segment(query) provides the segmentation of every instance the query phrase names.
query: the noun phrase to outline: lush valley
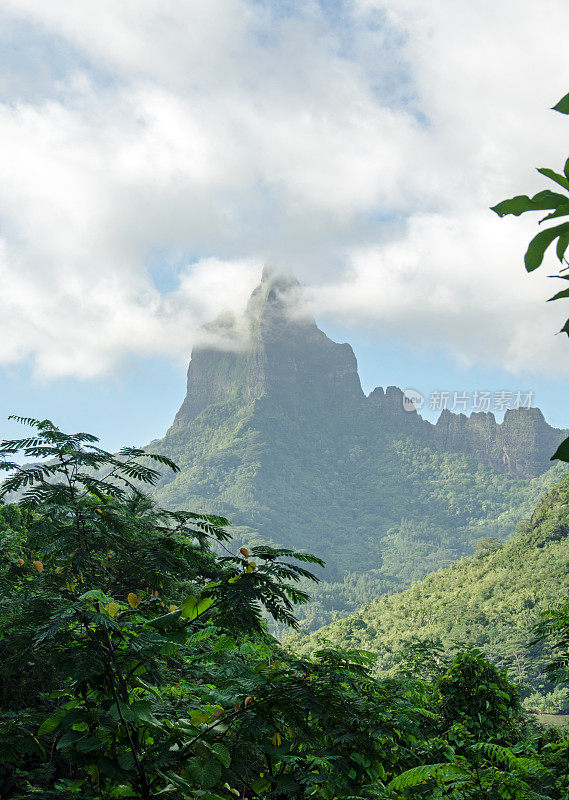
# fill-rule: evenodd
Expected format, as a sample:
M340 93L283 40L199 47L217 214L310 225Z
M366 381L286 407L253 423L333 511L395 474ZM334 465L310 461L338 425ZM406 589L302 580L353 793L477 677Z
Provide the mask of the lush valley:
M385 595L362 607L359 611L312 634L293 634L288 641L291 647L305 654L318 649L324 639L335 646L366 649L378 655L376 667L378 675L389 675L399 663L403 649L415 640L436 642L449 652L466 647L479 647L492 662L507 670L510 679L520 686L527 699L525 704L535 710L561 711L569 709L568 691L545 697L553 688L542 673L549 656L542 643L532 646L533 626L540 620L540 613L569 593L569 478L565 478L546 495L534 511L530 520L522 523L515 535L504 543L491 538L481 540L476 554L428 576L402 593Z

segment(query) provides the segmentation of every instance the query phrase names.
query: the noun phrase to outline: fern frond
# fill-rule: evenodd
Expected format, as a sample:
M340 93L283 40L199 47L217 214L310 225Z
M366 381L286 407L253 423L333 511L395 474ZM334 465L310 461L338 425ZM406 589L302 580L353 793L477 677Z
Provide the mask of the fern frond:
M481 742L472 746L473 751L481 752L492 761L510 766L514 765L516 758L510 749L493 743Z
M161 454L149 453L142 449L131 447L126 447L119 450L119 455L123 456L140 458L141 457L148 458L171 468L175 472L180 472L180 467L169 458Z
M417 786L430 780L437 779L450 780L459 777L465 777L467 773L455 765L448 763L439 763L437 764L417 766L406 771L395 778L388 784L388 789L393 790L400 790Z

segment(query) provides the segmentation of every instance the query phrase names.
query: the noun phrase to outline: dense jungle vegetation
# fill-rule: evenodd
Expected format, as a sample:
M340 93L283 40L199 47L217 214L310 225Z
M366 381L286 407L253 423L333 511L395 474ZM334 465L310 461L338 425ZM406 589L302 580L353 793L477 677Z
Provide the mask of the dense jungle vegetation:
M479 540L477 554L462 559L444 570L431 574L404 592L381 597L362 607L359 611L312 634L297 633L288 637L288 644L300 653L309 654L325 645L349 648L364 648L378 655L374 673L385 678L397 670L404 651L420 642L430 642L434 650L453 652L466 645L479 648L495 664L505 670L524 696L524 705L531 710L555 713L569 711L569 691L550 684L543 673L550 654L543 642L533 644L532 628L540 620L540 614L569 592L569 476L543 498L528 521L521 524L516 535L504 543L490 537Z
M93 435L64 433L48 421L23 420L33 426L33 435L0 447L11 475L3 484L2 494L21 491L20 502L0 507L0 798L155 798L225 800L232 798L356 800L360 798L561 798L569 791L569 742L560 730L541 730L524 715L516 686L476 648L445 655L428 645L404 650L391 678L377 679L369 652L326 646L308 658L288 652L267 631L261 612L295 627L294 606L308 600L296 584L311 577L305 565L318 564L316 556L261 546L231 550L226 519L158 509L133 483L152 483L160 474L151 463L177 468L162 457L129 448L114 456L98 448ZM552 649L551 682L567 680L569 609L565 605L542 620L540 634ZM12 459L19 451L36 462L25 466ZM214 542L228 549L220 556L211 548Z

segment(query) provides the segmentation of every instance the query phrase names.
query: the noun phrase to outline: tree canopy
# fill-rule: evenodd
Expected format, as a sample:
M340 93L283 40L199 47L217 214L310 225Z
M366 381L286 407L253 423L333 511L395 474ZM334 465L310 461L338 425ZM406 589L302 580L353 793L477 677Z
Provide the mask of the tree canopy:
M567 787L562 735L533 728L523 716L516 687L478 651L461 651L423 676L424 656L407 659L395 677L379 680L373 674L374 655L362 650L323 646L308 659L287 651L269 634L263 614L295 627L294 606L308 600L298 581L315 580L307 567L322 562L310 554L261 546L232 549L227 520L212 515L158 509L138 487L157 479L156 464L176 469L166 458L128 447L115 456L98 448L94 435L64 433L48 420L26 419L32 435L0 445L8 475L0 493L14 502L0 506L0 797L5 798L155 798L225 800L232 798L354 800L369 798L456 797L560 797Z

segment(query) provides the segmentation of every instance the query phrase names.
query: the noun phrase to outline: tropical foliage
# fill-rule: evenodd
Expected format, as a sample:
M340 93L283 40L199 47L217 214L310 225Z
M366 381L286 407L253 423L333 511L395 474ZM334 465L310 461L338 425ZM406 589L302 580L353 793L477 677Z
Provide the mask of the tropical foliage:
M523 718L516 688L478 651L458 653L443 669L432 653L415 652L392 679L377 680L371 653L325 646L308 659L285 651L267 631L262 612L294 628L293 608L307 599L297 582L312 579L305 565L320 563L313 555L261 546L232 550L224 518L157 509L137 486L155 481L157 466L176 467L164 458L129 448L114 456L99 448L93 435L64 433L50 422L30 419L31 436L2 444L3 465L10 473L1 492L19 502L0 506L0 794L3 798L155 798L314 798L503 797L561 797L566 790L565 741L560 733L535 730ZM419 680L426 657L433 669ZM22 463L15 457L20 450L29 460Z
M532 629L543 613L562 596L569 593L569 478L565 478L542 499L529 520L520 525L516 534L504 543L490 536L480 539L475 554L425 578L404 592L383 596L361 607L357 612L314 633L303 631L289 635L287 641L296 651L308 654L322 646L322 640L344 648L365 648L377 654L376 675L389 676L398 666L403 650L414 642L439 642L448 654L466 645L480 649L496 664L507 671L510 679L521 689L525 706L532 710L557 712L569 710L567 691L554 686L543 672L549 657L545 642L535 642Z

